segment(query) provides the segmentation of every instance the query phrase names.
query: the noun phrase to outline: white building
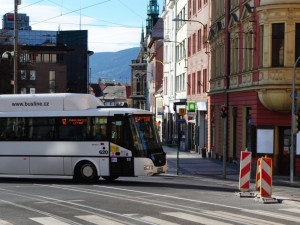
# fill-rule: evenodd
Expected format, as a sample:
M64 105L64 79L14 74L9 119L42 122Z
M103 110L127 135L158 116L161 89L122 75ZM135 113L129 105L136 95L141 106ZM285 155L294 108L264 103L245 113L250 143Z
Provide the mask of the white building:
M162 17L164 20L164 83L163 87L164 91L164 141L167 143L177 143L178 139L178 128L176 121L179 117L178 113L180 108L185 108L187 95L186 90L187 52L186 54L187 44L187 26L185 22L176 22L172 20L176 18L183 19L187 19L187 0L165 0L165 8L162 13ZM185 130L185 124L182 124L180 128L184 138Z

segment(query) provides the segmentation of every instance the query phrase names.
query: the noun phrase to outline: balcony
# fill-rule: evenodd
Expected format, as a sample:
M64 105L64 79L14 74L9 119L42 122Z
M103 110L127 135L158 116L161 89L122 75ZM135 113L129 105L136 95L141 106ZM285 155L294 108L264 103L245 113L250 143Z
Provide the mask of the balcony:
M295 3L299 4L299 0L283 0L285 1L279 0L261 0L261 1L260 5L262 6L269 5L273 5L288 4L297 4Z

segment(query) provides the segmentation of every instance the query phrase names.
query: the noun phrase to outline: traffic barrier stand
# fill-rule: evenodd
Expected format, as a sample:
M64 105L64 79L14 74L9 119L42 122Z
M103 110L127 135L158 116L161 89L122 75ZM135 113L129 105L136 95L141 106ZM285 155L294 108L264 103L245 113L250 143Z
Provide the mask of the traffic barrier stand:
M250 187L251 166L251 162L252 156L251 152L248 152L247 149L243 152L241 152L240 170L239 183L239 188L240 192L237 192L236 195L240 197L255 197L255 193L253 191L249 191Z
M260 180L259 178L260 186L260 196L257 196L257 200L263 203L278 203L278 201L276 198L272 198L272 159L266 156L261 158L260 167Z

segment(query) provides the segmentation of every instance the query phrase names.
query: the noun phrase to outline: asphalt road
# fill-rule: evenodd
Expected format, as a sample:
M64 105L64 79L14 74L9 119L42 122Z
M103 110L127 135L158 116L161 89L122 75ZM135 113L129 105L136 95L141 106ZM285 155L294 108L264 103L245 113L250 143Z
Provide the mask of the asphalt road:
M122 178L110 183L100 179L96 184L82 184L73 182L70 178L64 177L60 178L52 177L43 178L35 177L2 177L0 179L0 224L44 224L48 225L81 224L162 224L166 225L175 224L264 224L300 224L300 208L281 204L263 204L248 198L240 198L234 195L237 190L236 182L206 177L187 177L163 176L128 178Z

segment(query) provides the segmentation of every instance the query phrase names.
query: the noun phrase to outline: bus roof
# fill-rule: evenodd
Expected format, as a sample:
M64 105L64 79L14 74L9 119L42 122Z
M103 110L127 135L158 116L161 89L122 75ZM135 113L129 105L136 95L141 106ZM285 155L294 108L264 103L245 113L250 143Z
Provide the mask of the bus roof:
M103 106L103 103L99 99L92 95L88 94L82 94L60 93L53 94L26 94L4 95L0 95L0 112L5 112L28 111L71 111L93 109L99 106Z

